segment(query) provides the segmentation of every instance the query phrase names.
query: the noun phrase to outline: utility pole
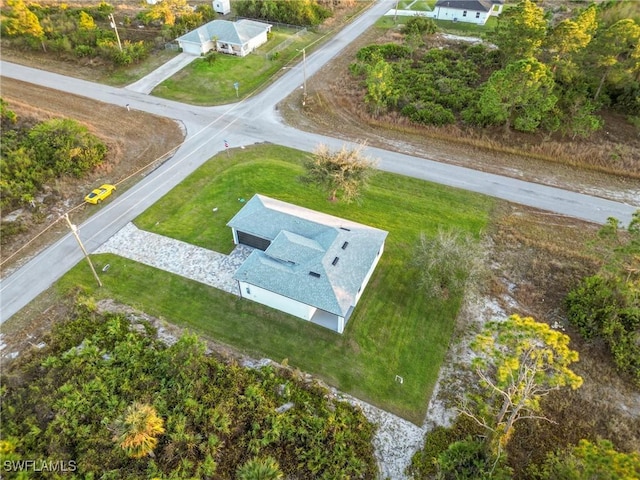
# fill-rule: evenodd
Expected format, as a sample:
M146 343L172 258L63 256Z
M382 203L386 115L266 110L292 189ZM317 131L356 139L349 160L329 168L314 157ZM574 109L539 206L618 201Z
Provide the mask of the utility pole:
M109 14L110 25L115 31L116 36L120 52L121 51L122 53L122 46L117 28L117 25L114 18L113 14Z
M397 16L399 0L396 0L395 6L394 17L394 24L397 23Z
M76 225L72 224L67 213L65 213L64 217L67 223L79 245L88 263L99 286L99 288L103 286L101 281L98 276L96 271L86 250L78 234L77 230L78 230Z
M303 99L302 104L304 107L306 103L307 93L307 85L306 64L306 47L301 49L297 49L297 50L302 52L303 56Z

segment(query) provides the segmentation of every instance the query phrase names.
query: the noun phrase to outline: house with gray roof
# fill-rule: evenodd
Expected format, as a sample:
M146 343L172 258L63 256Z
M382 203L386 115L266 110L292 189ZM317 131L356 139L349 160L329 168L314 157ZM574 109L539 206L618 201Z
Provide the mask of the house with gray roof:
M241 296L342 333L370 278L383 252L387 232L382 230L256 194L243 207L227 224L232 230L234 243L246 245L255 249L235 273L234 278L238 283Z
M214 20L178 38L177 42L184 53L201 56L212 50L243 57L268 41L267 35L271 30L272 25L247 19L243 19L236 22L224 20Z
M504 0L438 0L430 17L439 20L444 20L457 21L484 25L490 17L499 15L502 11Z

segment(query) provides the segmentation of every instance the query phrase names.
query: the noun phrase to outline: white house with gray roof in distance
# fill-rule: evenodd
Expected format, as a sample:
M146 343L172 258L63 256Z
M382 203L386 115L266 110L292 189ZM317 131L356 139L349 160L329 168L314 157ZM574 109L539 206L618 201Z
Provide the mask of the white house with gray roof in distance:
M457 21L484 25L490 17L499 15L502 11L504 0L438 0L434 8L429 17L439 20L444 20Z
M267 35L271 30L272 25L247 19L243 19L236 22L224 20L214 20L178 38L177 41L183 52L197 56L205 54L211 50L243 57L268 41Z
M388 232L256 194L227 224L232 230L235 243L256 248L236 272L234 278L238 283L241 296L341 333L359 300L383 252Z

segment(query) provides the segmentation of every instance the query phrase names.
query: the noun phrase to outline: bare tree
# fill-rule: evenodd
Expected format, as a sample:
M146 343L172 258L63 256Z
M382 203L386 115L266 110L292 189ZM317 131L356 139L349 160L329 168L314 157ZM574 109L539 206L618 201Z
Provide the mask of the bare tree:
M420 283L427 293L435 297L445 298L461 293L466 285L479 279L485 272L485 255L481 244L469 234L460 231L439 229L435 236L430 237L422 233L415 249L413 265L420 270Z

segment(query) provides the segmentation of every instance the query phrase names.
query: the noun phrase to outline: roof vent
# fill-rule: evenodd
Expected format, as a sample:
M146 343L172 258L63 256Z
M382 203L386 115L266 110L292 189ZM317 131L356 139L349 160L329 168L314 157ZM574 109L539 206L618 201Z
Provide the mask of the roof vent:
M341 229L345 231L352 231L348 228L344 227L338 227Z
M341 249L342 248L344 250L346 249L349 244L348 240L347 242L346 240L342 245Z
M333 267L334 266L338 263L339 259L340 258L336 256L333 260L332 263Z
M321 275L320 274L316 272L311 271L310 270L309 275L312 276L316 278L320 278Z

